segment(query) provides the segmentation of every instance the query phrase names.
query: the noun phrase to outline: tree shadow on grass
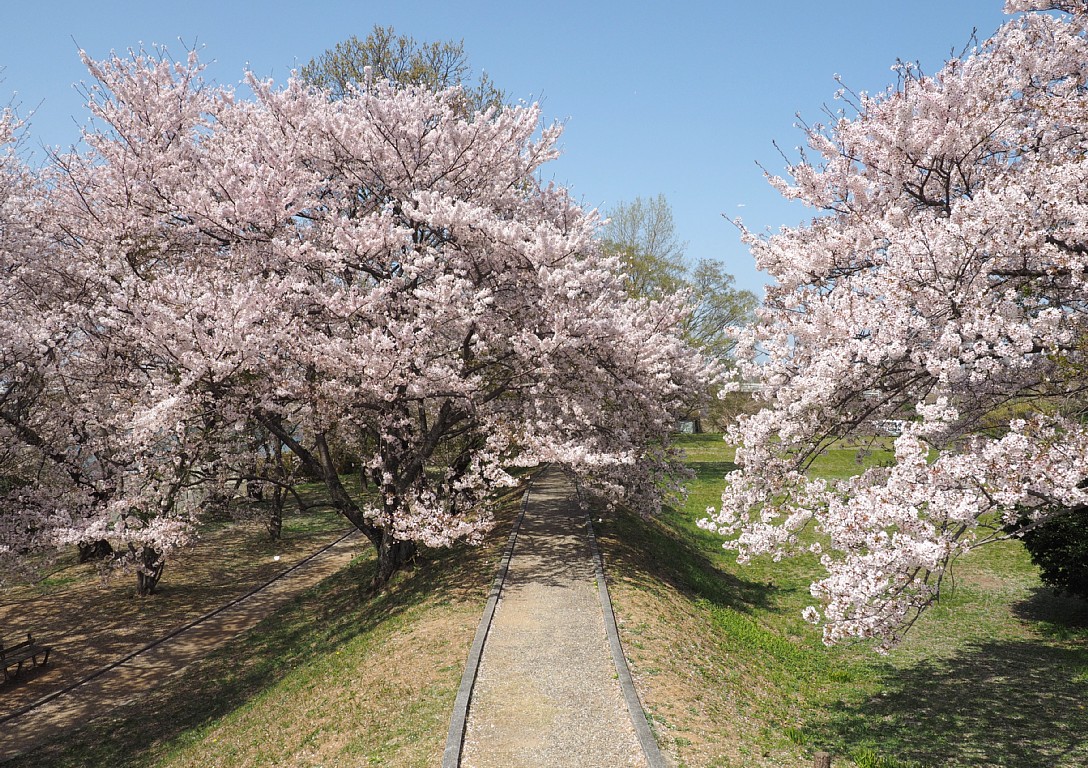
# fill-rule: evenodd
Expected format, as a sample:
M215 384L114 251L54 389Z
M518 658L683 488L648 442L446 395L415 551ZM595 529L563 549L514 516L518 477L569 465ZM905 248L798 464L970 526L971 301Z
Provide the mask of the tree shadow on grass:
M724 480L725 476L731 472L739 468L736 463L728 461L703 461L692 463L691 467L698 479Z
M1032 622L1041 633L1049 638L1065 641L1079 641L1088 645L1088 600L1062 594L1058 594L1049 588L1037 587L1032 592L1031 596L1012 607L1014 615L1021 620Z
M51 743L4 764L5 768L69 768L108 765L120 768L153 764L188 739L201 739L201 730L255 699L297 670L337 651L358 636L379 628L437 594L442 601L484 600L506 525L500 525L483 547L460 545L450 549L424 551L417 563L396 576L387 588L376 595L367 590L375 567L372 549L257 625L139 699Z
M929 766L981 768L988 765L1047 768L1088 765L1088 651L1064 648L1038 642L976 642L947 659L924 661L902 670L887 670L882 693L861 704L839 704L811 725L811 730L829 736L835 753L848 754L868 748L888 757Z
M630 512L605 513L598 509L593 516L608 514L598 534L604 545L606 573L620 575L639 589L660 596L664 586L674 588L695 599L704 600L714 606L747 613L756 608L765 609L772 605L779 588L772 584L740 578L721 567L727 556L709 557L704 553L719 550L722 540L717 534L693 528L681 521L682 511L665 507L659 518L642 518ZM721 478L737 466L731 462L696 462L694 468L698 478Z

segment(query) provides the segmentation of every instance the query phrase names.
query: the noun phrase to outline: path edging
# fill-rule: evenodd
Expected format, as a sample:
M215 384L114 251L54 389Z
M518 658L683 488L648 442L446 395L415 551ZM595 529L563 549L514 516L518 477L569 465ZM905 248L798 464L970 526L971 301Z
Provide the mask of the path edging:
M467 658L462 678L455 701L442 762L442 768L459 768L461 759L466 729L468 710L486 639L506 577L519 531L523 520L534 480L537 472L531 476L522 500L522 504L502 556Z
M623 696L636 734L649 768L667 768L667 764L650 727L630 673L620 639L614 612L608 591L603 566L603 559L595 536L592 519L587 505L586 509L586 519L587 531L593 558L599 596L605 625L605 629Z

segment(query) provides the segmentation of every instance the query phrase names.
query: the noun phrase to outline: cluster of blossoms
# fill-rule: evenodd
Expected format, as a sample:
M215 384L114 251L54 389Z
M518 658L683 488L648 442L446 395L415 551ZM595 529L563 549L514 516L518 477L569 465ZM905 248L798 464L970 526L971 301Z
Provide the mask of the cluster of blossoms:
M1067 0L1013 18L984 43L930 77L902 64L898 85L876 95L860 94L834 124L807 130L814 161L803 157L775 187L820 212L811 223L766 237L744 232L760 267L775 278L757 323L742 335L740 376L762 383L763 410L740 421L726 438L736 443L738 470L729 476L721 507L703 523L725 534L742 558L818 551L828 575L811 586L822 607L805 613L823 626L826 643L869 637L890 645L936 596L956 557L983 543L1088 504L1088 438L1082 416L1088 312L1088 4ZM853 479L833 483L805 474L815 457L844 437L870 436L891 420L905 424L889 465L869 468ZM1008 3L1007 12L1031 11L1028 3Z
M228 464L245 462L245 435L257 429L274 436L310 475L324 480L330 502L375 543L383 580L422 543L431 547L478 536L490 523L487 500L492 489L511 483L509 465L559 461L634 506L653 509L675 457L660 447L678 417L696 404L715 368L677 337L686 310L678 301L638 301L627 298L619 263L598 248L596 214L579 208L564 189L540 182L538 168L557 155L558 126L542 126L537 106L512 106L467 115L460 93L368 82L336 99L295 79L281 87L249 77L250 98L203 82L197 57L180 62L144 51L86 63L96 83L87 90L94 121L84 136L87 152L59 156L35 178L13 171L9 197L23 195L26 204L0 228L4 242L6 311L0 443L18 445L24 482L5 501L4 520L27 518L0 541L15 551L30 545L29 536L61 542L108 538L152 564L189 537L204 494ZM346 457L374 494L367 505L348 495L338 473ZM50 498L31 508L23 488L46 487ZM28 210L35 213L33 232L13 233L8 222L28 220Z

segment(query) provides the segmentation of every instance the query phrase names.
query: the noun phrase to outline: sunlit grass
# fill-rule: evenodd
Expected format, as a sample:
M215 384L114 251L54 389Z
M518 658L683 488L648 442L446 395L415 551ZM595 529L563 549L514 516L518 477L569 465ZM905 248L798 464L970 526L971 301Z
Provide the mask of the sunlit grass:
M1081 681L1088 666L1088 610L1082 601L1055 596L1041 586L1035 569L1019 541L1002 542L982 549L956 562L945 597L912 630L900 647L884 658L865 645L825 648L818 629L800 619L801 609L814 602L807 587L821 572L814 557L777 562L765 557L740 567L718 537L695 526L708 506L717 506L733 452L715 436L699 435L681 438L696 474L686 506L649 521L621 513L605 520L601 537L609 557L613 594L636 675L645 679L641 689L659 740L680 766L776 766L810 764L814 750L831 750L837 766L1079 766L1088 763L1088 688ZM825 477L843 477L890 458L887 443L858 460L855 446L835 447L817 459L812 472Z
M498 513L499 525L483 546L425 551L413 567L395 576L386 589L376 594L367 591L374 565L372 549L250 630L141 698L38 750L4 765L13 768L83 768L87 766L197 768L342 765L359 766L433 766L439 763L466 654L517 504L516 491L503 499Z

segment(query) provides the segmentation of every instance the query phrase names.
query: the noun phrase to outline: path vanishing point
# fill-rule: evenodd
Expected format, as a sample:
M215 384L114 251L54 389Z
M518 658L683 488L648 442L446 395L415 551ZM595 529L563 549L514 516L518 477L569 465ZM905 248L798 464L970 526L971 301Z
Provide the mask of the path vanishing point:
M665 764L647 724L623 656L590 520L579 507L573 483L559 468L550 467L538 474L527 491L473 643L455 705L442 765L446 768L513 768L529 766L662 768ZM101 711L122 704L151 683L198 660L221 643L252 626L295 595L339 569L358 551L357 536L350 535L319 551L263 587L212 612L19 713L3 717L4 737L0 742L0 763L79 725Z
M579 507L572 481L554 466L535 479L525 499L467 663L461 691L456 704L443 763L444 768L513 768L521 766L608 767L633 766L656 768L664 764L637 697L621 649L590 520Z

